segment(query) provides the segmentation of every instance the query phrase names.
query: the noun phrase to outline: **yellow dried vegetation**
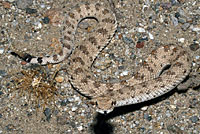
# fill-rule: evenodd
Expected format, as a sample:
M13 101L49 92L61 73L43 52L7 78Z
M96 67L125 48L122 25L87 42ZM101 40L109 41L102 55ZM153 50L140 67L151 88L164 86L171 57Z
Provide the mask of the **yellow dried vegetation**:
M60 97L58 93L58 88L56 88L56 83L55 78L59 70L57 67L56 71L51 75L46 72L45 68L43 66L35 65L34 66L23 70L19 73L13 79L14 85L12 89L11 87L11 92L18 91L17 93L18 93L20 97L25 96L28 98L28 101L34 101L33 104L36 104L37 107L40 106L44 109L46 106L53 102L54 104L56 97ZM11 98L13 98L16 96L16 92L15 95Z

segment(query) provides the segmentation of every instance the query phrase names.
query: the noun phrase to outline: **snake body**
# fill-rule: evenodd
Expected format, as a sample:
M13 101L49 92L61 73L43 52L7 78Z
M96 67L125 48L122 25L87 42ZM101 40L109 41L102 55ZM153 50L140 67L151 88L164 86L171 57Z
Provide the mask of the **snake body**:
M63 23L64 27L63 29L61 41L63 45L63 49L59 54L46 57L35 57L28 55L21 56L22 59L28 62L41 64L43 65L49 63L57 63L63 61L67 57L69 57L69 64L68 71L70 82L76 90L77 90L82 94L89 97L96 103L97 111L103 113L108 113L112 111L114 107L117 107L132 104L143 102L155 98L164 94L168 92L174 88L184 80L186 76L190 73L191 67L190 57L186 50L182 47L177 45L163 45L152 51L147 58L144 63L135 74L130 79L126 80L116 83L103 83L96 80L91 70L91 67L99 52L108 45L110 41L113 37L116 30L117 24L116 18L114 13L110 10L106 8L100 3L94 3L88 4L80 4L75 6L72 10L68 11L63 11ZM92 35L91 35L85 40L83 44L78 45L74 44L74 38L78 24L82 21L87 18L91 18L95 19L98 23L97 28Z

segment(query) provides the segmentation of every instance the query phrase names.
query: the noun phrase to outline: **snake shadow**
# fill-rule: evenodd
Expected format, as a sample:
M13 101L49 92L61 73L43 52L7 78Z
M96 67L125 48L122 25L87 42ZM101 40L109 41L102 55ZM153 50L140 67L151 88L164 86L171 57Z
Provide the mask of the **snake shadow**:
M110 113L105 115L103 114L97 113L96 117L94 118L93 123L90 127L91 131L95 134L113 134L114 128L115 126L110 123L109 124L109 119L111 119L118 116L123 115L128 113L133 112L142 108L142 107L152 105L157 103L161 101L166 99L177 91L176 89L175 89L157 98L144 102L136 104L129 105L125 106L117 107ZM180 93L179 91L178 93Z

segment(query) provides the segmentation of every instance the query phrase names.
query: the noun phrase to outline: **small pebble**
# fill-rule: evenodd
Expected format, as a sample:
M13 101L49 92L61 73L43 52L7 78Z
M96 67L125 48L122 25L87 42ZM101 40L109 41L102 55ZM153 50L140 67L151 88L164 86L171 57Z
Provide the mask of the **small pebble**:
M181 8L179 8L178 11L180 15L181 16L185 16L185 11Z
M8 131L12 131L16 128L15 127L13 124L8 124L6 127L6 130Z
M42 20L42 21L44 24L48 24L50 21L51 20L47 17L44 17Z
M45 8L45 4L41 4L41 8Z
M74 112L79 108L76 107L72 107L72 112Z
M17 20L13 20L12 24L13 26L17 26L18 25L18 21Z
M183 31L186 31L190 26L190 24L188 23L186 23L181 26L181 27Z
M67 117L65 116L58 116L57 119L57 123L61 125L64 125L68 123Z
M0 70L0 77L8 75L6 74L8 73L4 70Z
M64 77L60 76L59 76L55 78L56 81L60 83L62 83L64 81Z
M33 4L33 1L31 0L17 0L16 3L18 8L22 9L26 9L27 8Z
M0 54L3 54L4 52L4 48L0 48Z
M148 114L144 114L144 119L148 120L146 121L151 121L152 119L152 117Z
M140 130L139 131L143 132L141 133L145 132L146 128L142 127L138 129Z
M171 14L171 19L173 23L174 26L177 26L178 24L178 19L172 15Z
M186 23L186 19L181 17L178 19L178 21L179 23L184 24Z
M175 15L176 18L179 18L181 16L179 12L176 12Z
M149 37L152 41L154 38L154 37L149 31L148 33Z
M171 108L174 109L177 107L174 105L170 105Z
M179 127L173 124L174 125L171 125L167 126L167 130L171 133L176 134L182 134L183 132Z
M45 17L48 17L50 21L50 24L52 24L56 26L62 23L61 22L62 19L60 15L60 10L58 9L52 9L48 10L45 14Z
M28 23L30 23L31 19L30 21L30 18L27 18L25 22Z
M161 14L159 19L160 23L163 23L164 21L164 19L162 15Z
M195 51L199 49L199 44L195 43L194 43L189 46L192 51Z
M0 91L0 95L4 94L2 93L4 92Z
M81 101L80 97L76 96L74 96L74 101Z
M124 76L128 75L129 71L125 71L127 70L123 71L120 75L120 76Z
M129 44L133 43L133 40L132 39L125 36L126 37L122 36L124 37L122 38L125 43Z
M189 108L191 108L200 107L200 101L197 100L199 99L193 98L189 100Z
M144 46L144 41L140 42L142 41L138 41L136 45L136 48L143 48Z
M191 123L196 123L199 119L197 116L193 116L189 119L193 122Z
M192 31L196 32L200 32L200 27L191 27Z
M46 116L46 120L49 121L50 121L51 117L51 109L47 108L44 110L44 115Z
M11 3L15 1L16 0L8 0L8 2L12 2Z
M172 0L170 1L172 5L172 6L177 4L179 2L176 0Z
M63 99L60 103L61 106L68 106L66 105L70 102L66 99L64 101Z
M42 23L38 22L37 22L33 24L37 27L34 28L38 29L41 29L42 27Z
M145 106L141 108L141 110L146 111L148 108L148 106Z
M140 38L139 37L138 42L147 41L148 41L148 37L146 36Z
M80 131L84 130L83 129L83 126L79 126L76 128Z
M145 32L145 29L140 27L136 29L138 30L137 31L142 33Z
M184 43L185 39L186 38L180 38L179 37L178 42L183 43Z
M123 70L124 68L124 66L119 66L118 68L119 70Z
M38 12L37 11L36 9L26 8L26 13L30 14L34 14Z
M166 116L169 117L171 116L171 114L169 110L166 111Z
M12 5L8 2L2 2L3 7L7 9L9 9L11 6Z
M163 9L167 9L166 10L171 8L172 6L173 5L169 2L165 2L167 3L162 3L161 6Z

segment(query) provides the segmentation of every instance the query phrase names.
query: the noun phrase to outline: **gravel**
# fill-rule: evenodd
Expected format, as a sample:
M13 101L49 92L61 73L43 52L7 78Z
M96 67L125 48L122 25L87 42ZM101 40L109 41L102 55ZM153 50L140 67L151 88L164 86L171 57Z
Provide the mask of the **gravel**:
M16 91L12 92L13 83L13 76L19 75L19 71L25 69L19 59L10 55L8 52L13 49L27 52L37 56L50 55L57 52L60 47L59 41L61 35L62 27L56 26L60 20L56 16L58 12L63 7L69 9L81 1L76 0L62 1L64 0L52 1L12 0L4 0L0 2L0 89L0 133L4 134L11 133L42 133L46 134L61 133L85 134L92 133L98 134L102 133L109 134L129 134L134 133L138 134L142 133L149 134L184 134L188 133L195 134L200 134L200 91L199 87L200 63L200 35L200 13L199 8L200 2L195 0L171 0L167 2L164 0L156 1L144 0L134 1L130 0L118 1L113 1L116 10L115 11L119 25L115 34L114 41L99 54L94 64L95 68L92 68L94 73L98 73L96 78L105 82L117 82L123 79L129 78L137 69L142 61L147 57L149 52L161 44L178 44L184 46L191 55L193 63L192 70L193 78L191 75L192 80L197 82L196 87L190 88L186 91L180 93L175 90L165 95L153 100L139 104L117 108L111 113L107 115L97 114L90 100L75 91L68 82L67 73L64 69L57 74L62 77L62 81L55 83L59 90L57 98L44 108L35 104L34 97L29 97L25 94ZM56 70L57 65L50 65L47 67L49 76ZM63 68L67 68L67 60L59 64ZM85 23L81 23L90 26L90 22ZM105 7L109 2L105 0ZM51 12L46 13L50 8ZM89 3L93 0L87 0Z

